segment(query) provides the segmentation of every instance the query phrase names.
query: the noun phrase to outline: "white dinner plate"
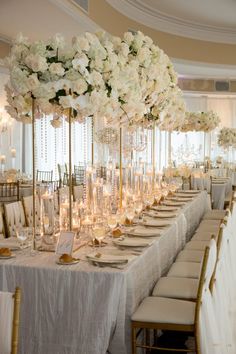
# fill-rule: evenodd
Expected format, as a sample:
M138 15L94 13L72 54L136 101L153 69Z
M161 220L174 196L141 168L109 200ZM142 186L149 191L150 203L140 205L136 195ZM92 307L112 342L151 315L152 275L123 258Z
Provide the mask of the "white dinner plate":
M0 255L0 259L10 259L15 257L15 254L10 255L12 256L6 256Z
M56 262L57 264L62 265L73 265L78 263L81 261L78 259L74 260L71 262L64 262L58 259Z

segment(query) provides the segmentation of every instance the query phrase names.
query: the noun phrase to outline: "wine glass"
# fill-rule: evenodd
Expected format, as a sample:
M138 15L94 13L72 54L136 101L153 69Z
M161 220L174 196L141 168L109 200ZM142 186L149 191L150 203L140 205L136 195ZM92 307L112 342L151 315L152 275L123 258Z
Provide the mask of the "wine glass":
M117 225L117 219L115 214L112 214L108 215L107 219L107 223L111 231L111 234L116 227Z
M93 241L94 239L93 243L94 243L96 239L99 243L100 248L101 247L103 239L105 238L106 231L104 225L98 224L94 224L93 229L92 227Z
M133 220L135 216L135 210L133 206L129 206L128 208L127 206L126 212L126 216L130 223L132 223Z
M17 239L18 239L20 244L20 248L23 249L25 245L24 241L25 242L27 240L28 236L28 228L26 228L20 227L16 229L16 233Z
M135 213L136 213L139 218L140 216L140 215L143 209L143 205L142 201L138 199L138 201L137 199L134 203Z

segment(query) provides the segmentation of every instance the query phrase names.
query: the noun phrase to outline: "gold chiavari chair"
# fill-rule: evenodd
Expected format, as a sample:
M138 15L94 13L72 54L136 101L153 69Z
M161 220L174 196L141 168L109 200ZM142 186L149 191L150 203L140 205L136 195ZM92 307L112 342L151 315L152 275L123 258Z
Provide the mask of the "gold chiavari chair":
M0 183L0 203L7 203L17 201L19 201L19 181L15 182L13 182L7 183L9 182Z
M6 354L18 354L19 332L20 309L21 297L21 291L19 287L17 287L14 293L0 292L0 313L1 311L1 306L3 309L4 317L1 318L1 321L5 321L5 325L3 327L3 331L0 335L0 352Z
M28 197L23 197L22 199L24 211L25 214L26 224L28 227L32 227L33 225L33 196L26 196ZM39 199L37 195L36 198L36 208L35 212L36 216L36 226L40 227L40 210Z
M8 237L17 235L16 234L16 229L19 227L25 227L26 225L25 215L23 205L21 201L16 202L7 204L4 204L4 213L6 225L6 232Z
M0 239L5 237L5 233L4 220L2 211L0 209Z
M146 297L131 318L132 342L132 354L137 354L137 348L143 348L147 350L159 350L181 352L192 352L194 349L182 348L174 348L159 346L158 340L156 334L156 330L179 332L187 333L193 335L195 340L195 353L200 354L201 350L200 345L200 317L202 301L204 296L204 290L207 286L209 289L209 283L212 276L216 261L216 247L214 239L208 247L207 245L204 255L201 275L198 290L196 302L191 301L159 297ZM143 343L138 341L139 335L144 332ZM150 330L153 330L154 335L152 339L150 336Z
M53 173L52 169L51 171L43 171L37 170L36 179L37 181L42 182L52 182L53 178Z

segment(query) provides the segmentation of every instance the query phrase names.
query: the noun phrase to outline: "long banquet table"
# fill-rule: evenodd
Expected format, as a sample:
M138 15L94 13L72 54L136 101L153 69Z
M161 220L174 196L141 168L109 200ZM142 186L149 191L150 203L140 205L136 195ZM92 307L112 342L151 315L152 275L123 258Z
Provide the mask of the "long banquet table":
M48 252L41 252L34 256L25 250L17 253L15 258L7 260L0 260L0 290L13 291L16 286L20 286L23 294L22 299L20 329L20 354L94 354L127 354L131 352L130 326L130 317L144 297L148 296L156 282L169 268L173 262L178 252L189 239L198 225L203 215L207 210L207 192L201 192L190 202L186 203L168 227L163 230L160 237L155 238L152 244L139 255L134 257L123 270L119 269L95 267L85 260L85 255L92 251L87 245L76 252L76 256L82 258L81 262L75 265L63 266L55 264L56 256ZM111 243L107 247L114 248Z

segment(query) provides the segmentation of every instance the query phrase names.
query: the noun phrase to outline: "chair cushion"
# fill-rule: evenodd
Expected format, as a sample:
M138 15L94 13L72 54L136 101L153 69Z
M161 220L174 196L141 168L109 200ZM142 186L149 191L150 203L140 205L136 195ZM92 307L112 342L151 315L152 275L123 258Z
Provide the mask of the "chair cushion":
M193 240L191 241L186 244L184 249L187 250L196 250L205 251L205 248L210 245L209 244L210 241Z
M164 278L160 278L153 290L152 296L166 297L170 298L181 299L196 299L198 290L199 281L196 279L187 278L163 277Z
M203 250L185 250L185 249L179 253L175 261L176 262L192 262L199 263L203 260L204 252Z
M217 238L218 234L218 232L202 231L204 232L198 231L194 234L194 235L191 240L195 240L210 241L212 237L213 236Z
M221 221L222 220L216 220L212 219L214 220L203 220L201 221L199 226L206 225L216 226L220 227Z
M219 231L219 227L221 226L215 225L211 225L210 223L208 224L200 224L196 231L196 232L198 231L205 232L209 232L209 231L214 233L215 232ZM208 221L211 222L211 221L212 220Z
M214 220L222 220L226 214L226 211L224 210L213 210L208 212L204 215L203 220L207 219Z
M187 262L175 262L171 267L167 275L169 277L182 277L198 279L200 277L201 267L201 263Z
M133 315L131 319L134 321L154 323L161 323L190 325L194 325L195 307L195 302L173 299L158 297L146 297L143 301Z

